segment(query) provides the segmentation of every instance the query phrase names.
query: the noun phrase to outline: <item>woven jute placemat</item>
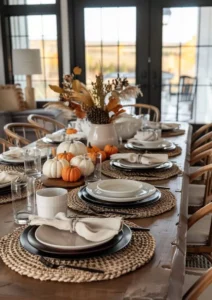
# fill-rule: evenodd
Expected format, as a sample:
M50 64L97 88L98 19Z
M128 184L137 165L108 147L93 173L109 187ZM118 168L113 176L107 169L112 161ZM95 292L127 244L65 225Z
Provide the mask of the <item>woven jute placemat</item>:
M0 255L4 263L10 268L21 275L23 275L44 281L72 282L76 283L98 281L114 279L139 268L149 262L154 254L155 248L155 240L149 232L139 231L133 232L132 239L129 245L115 254L100 256L84 259L76 260L60 261L56 260L58 263L89 268L103 269L104 273L96 273L68 268L52 269L45 266L39 261L39 256L33 255L26 251L20 244L19 238L24 228L20 227L13 232L3 237L0 241ZM48 258L49 261L56 261Z
M7 193L9 194L1 195L0 196L0 205L3 204L9 203L12 202L12 197L11 193ZM36 181L36 190L38 190L42 188L43 186L41 182L40 181Z
M126 172L110 166L110 161L106 161L102 163L102 173L107 176L112 178L121 179L125 179L143 181L156 181L161 180L168 179L181 173L181 171L177 165L173 164L173 166L169 169L162 170L160 169L154 169L147 171Z
M162 132L162 137L171 137L183 135L185 134L185 130L181 129L179 129L172 131L168 131Z
M169 159L171 157L175 157L181 154L182 150L181 147L177 146L176 147L175 149L170 151L171 150L157 150L157 152L156 151L144 150L128 149L122 146L123 147L119 147L119 152L122 153L129 153L133 152L137 153L135 152L141 153L159 153L168 154Z
M0 162L0 171L13 171L24 172L24 166L23 164L17 165L1 164Z
M119 216L125 219L150 217L154 216L159 215L172 209L176 204L176 199L174 195L169 191L163 190L161 189L161 200L151 205L143 207L127 208L116 208L99 206L88 203L80 199L78 196L79 187L69 192L68 203L68 207L76 211L82 212L89 215L100 214L104 213L104 217L114 217Z

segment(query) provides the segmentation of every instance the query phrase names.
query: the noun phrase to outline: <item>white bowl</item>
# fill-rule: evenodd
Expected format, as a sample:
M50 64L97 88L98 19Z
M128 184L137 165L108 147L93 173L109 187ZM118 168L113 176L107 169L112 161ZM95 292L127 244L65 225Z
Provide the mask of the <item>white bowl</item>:
M121 179L113 179L109 180L103 180L97 183L97 189L104 193L104 194L108 196L120 198L125 197L130 197L135 195L142 187L143 186L141 182L131 180Z

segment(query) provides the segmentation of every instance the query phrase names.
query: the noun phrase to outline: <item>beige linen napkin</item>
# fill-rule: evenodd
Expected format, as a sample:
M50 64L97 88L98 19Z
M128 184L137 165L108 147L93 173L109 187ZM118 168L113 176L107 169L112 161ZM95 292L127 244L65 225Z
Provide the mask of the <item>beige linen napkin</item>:
M146 153L144 154L126 153L118 153L120 154L115 154L111 155L110 159L123 159L128 161L132 163L140 163L146 165L150 165L160 163L164 163L168 161L168 154L150 154Z
M37 216L33 215L30 216L30 225L46 225L54 227L60 230L70 231L71 233L76 232L80 236L84 238L89 241L98 242L106 240L113 237L118 234L118 233L122 227L122 219L120 218L67 218L64 213L59 212L54 219L49 219L41 218Z
M62 143L63 139L63 134L48 134L47 133L46 138L53 140L51 141L59 141L60 142L61 141Z
M11 158L17 158L21 157L23 153L23 149L18 147L9 147L10 150L3 153L3 155Z
M174 129L172 128L176 129L174 128L179 128L179 125L175 123L162 123L161 125L162 129Z
M136 139L142 141L154 141L156 140L156 136L154 132L155 131L142 131L144 132L140 131L142 132L137 132L135 136L134 135L134 139Z
M15 171L11 171L7 172L8 171L3 171L1 172L0 173L0 184L8 183L22 175L23 174Z

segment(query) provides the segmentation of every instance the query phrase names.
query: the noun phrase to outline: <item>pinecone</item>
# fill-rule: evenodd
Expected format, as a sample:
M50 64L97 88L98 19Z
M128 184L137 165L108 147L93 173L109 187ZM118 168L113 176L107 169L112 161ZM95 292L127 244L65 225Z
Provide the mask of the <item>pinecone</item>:
M90 122L94 124L108 124L109 122L109 117L108 112L105 111L101 108L95 106L91 106L87 111L87 117Z

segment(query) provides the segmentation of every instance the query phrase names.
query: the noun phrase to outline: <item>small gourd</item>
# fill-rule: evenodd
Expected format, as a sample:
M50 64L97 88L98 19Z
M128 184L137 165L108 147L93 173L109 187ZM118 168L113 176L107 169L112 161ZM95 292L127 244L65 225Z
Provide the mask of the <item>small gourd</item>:
M89 144L87 148L87 152L90 153L96 153L100 151L102 150L98 147L94 145L92 147L90 143Z
M69 166L69 162L68 161L64 159L60 159L60 160L53 158L55 159L50 159L45 162L43 166L43 174L49 178L61 178L62 174L62 170L65 166Z
M86 160L84 156L75 156L70 162L71 165L74 166L78 167L83 175L86 176L88 176L93 173L94 169L94 165L92 161L92 160L87 159Z
M70 161L74 156L71 152L69 152L63 151L65 152L57 154L57 158L60 159L66 159L69 163Z
M101 154L101 159L102 161L106 160L107 156L105 151L101 151L97 152L92 152L88 153L88 155L91 159L93 163L94 162L95 163L97 158L97 154Z
M79 168L78 167L70 166L65 166L62 170L62 178L64 181L71 182L75 182L79 180L81 176L81 172Z
M69 152L76 156L79 155L83 155L87 153L87 148L83 143L79 141L75 142L65 141L66 142L62 142L57 148L57 154L62 153L64 153L64 151Z
M104 147L104 151L106 152L108 158L109 156L110 158L110 155L118 153L118 148L116 146L110 145L109 144Z
M73 128L67 128L66 130L66 134L73 134L77 133L77 130Z

